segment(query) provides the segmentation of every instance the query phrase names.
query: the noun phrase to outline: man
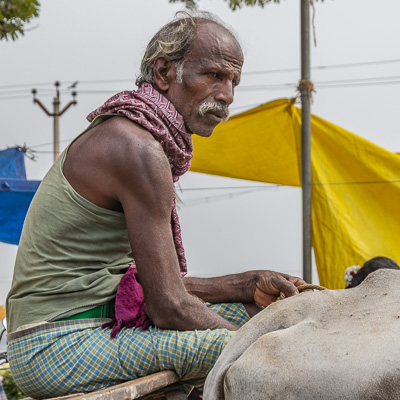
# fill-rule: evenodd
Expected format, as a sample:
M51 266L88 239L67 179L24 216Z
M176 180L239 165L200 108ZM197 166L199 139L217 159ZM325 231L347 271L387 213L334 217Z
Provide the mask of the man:
M305 282L299 279L269 271L252 271L224 277L205 279L186 277L186 265L175 204L174 183L189 168L192 155L191 134L210 136L216 125L227 118L235 87L239 84L243 59L241 48L233 34L209 15L194 17L184 14L160 30L150 42L142 62L138 92L126 91L116 95L87 117L94 122L63 153L45 177L33 201L26 219L16 262L13 284L7 300L9 359L14 379L24 392L33 397L51 397L108 386L158 371L172 369L185 381L205 378L221 351L237 329L264 306L273 302L282 290L289 296L299 293L295 287ZM111 323L103 309L112 311L115 300L115 315Z

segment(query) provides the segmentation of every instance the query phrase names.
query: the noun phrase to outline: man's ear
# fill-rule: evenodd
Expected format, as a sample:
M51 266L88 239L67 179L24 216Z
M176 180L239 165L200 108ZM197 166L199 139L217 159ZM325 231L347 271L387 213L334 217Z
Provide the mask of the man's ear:
M158 88L163 91L168 91L171 82L176 79L176 70L175 65L164 57L160 56L154 61L153 68L154 81Z

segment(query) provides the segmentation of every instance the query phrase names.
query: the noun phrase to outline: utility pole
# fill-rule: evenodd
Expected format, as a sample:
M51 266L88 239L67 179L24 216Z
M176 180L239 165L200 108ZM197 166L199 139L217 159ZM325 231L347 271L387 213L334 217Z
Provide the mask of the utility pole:
M310 55L310 0L301 0L301 79L299 85L299 89L301 96L301 103L302 107L301 118L301 163L302 169L301 174L302 196L303 222L303 279L307 282L312 283L312 219L312 214L311 203L312 199L311 160L311 95L313 88L311 80Z
M78 104L75 98L77 94L76 91L72 91L71 93L73 100L71 101L60 111L60 94L59 90L60 82L56 81L54 84L56 88L56 95L53 99L53 113L49 112L40 100L36 98L37 90L32 88L33 102L39 105L41 108L48 116L53 117L53 158L55 162L59 155L59 119L67 110L72 105ZM71 86L75 87L77 82Z

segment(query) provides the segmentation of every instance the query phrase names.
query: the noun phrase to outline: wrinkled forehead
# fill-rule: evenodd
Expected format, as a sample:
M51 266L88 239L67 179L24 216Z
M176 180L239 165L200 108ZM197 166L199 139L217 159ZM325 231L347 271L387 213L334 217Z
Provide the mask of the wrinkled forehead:
M228 30L221 26L212 22L207 22L198 25L194 41L188 53L187 57L191 59L198 59L219 58L223 60L227 60L233 62L237 67L241 69L244 59L242 50L240 45L236 39Z

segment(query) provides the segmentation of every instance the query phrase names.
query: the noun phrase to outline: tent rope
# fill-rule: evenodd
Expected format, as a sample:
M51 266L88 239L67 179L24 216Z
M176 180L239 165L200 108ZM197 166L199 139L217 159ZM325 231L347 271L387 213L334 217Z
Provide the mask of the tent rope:
M313 100L312 95L313 92L317 92L316 91L314 88L313 82L309 80L300 80L297 89L299 93L300 96L302 92L302 91L307 90L308 92L308 96L312 103Z

